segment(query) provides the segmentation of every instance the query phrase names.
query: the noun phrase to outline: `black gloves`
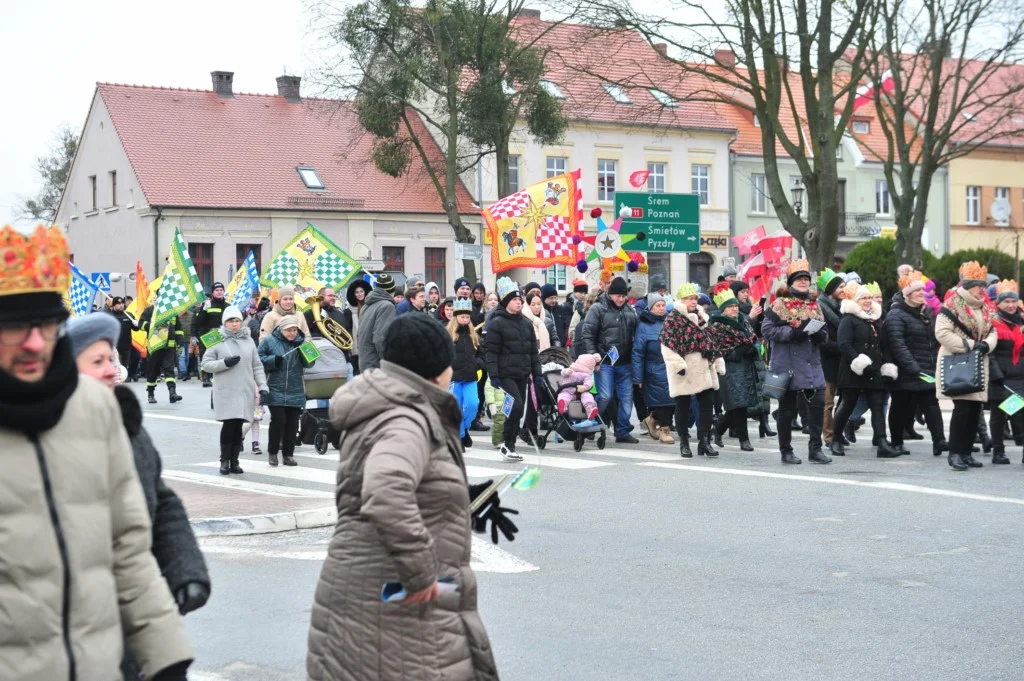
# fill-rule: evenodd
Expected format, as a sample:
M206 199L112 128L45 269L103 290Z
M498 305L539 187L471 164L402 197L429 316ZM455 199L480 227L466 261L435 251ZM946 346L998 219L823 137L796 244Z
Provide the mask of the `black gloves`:
M204 584L197 582L189 582L176 590L174 594L175 601L178 606L180 614L184 615L190 612L197 610L205 605L208 600L210 593L209 587Z
M485 502L483 507L477 510L472 516L472 527L475 533L485 533L488 520L491 524L491 542L497 545L499 529L508 541L514 541L515 534L520 530L506 514L518 514L517 510L500 507L500 500L496 492ZM491 485L493 481L481 483L469 486L470 498L472 502Z
M240 356L233 356L225 359L224 362L226 367L230 368L236 366L240 361Z
M501 390L501 384L499 379L495 376L490 376L489 380L493 388L497 390Z
M275 368L279 369L283 366L284 360L285 359L281 356L275 356L274 358Z
M974 349L980 352L984 355L989 353L990 348L986 341L978 341L975 346Z
M471 503L494 482L493 480L489 480L482 483L469 485L469 494Z
M801 341L806 339L807 335L805 331L802 326L797 328L793 328L791 334L791 341Z
M259 406L266 406L269 402L270 398L270 394L268 390L260 390L259 393Z

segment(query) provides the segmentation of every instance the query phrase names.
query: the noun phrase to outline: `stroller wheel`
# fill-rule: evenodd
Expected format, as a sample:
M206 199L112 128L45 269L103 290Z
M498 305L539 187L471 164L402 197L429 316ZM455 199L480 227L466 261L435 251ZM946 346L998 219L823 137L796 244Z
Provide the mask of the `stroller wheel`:
M607 438L606 434L602 433L597 440L597 445L598 449L603 450L606 444Z
M574 441L573 445L574 451L579 452L581 451L584 445L585 439L579 434Z
M325 431L319 431L314 435L314 439L313 443L317 454L322 455L326 453L329 445L328 436Z
M538 435L535 439L537 445L539 449L543 450L546 446L546 439L547 439L545 435Z

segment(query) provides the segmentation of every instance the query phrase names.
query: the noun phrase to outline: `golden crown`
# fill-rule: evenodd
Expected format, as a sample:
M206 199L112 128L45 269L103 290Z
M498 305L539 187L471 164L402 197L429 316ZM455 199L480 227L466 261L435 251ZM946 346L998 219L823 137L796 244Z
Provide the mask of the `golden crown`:
M1006 293L1018 293L1018 285L1013 279L1006 279L997 283L996 288L996 292L997 296Z
M787 274L792 274L796 272L810 272L811 269L809 261L805 259L800 259L791 262L788 267Z
M912 270L912 271L898 279L898 288L903 289L916 282L922 282L923 286L923 277L920 271Z
M69 290L71 274L67 242L61 229L57 225L47 228L40 224L28 235L23 234L6 224L0 231L0 296L45 292L55 292L63 295Z
M961 281L986 281L988 273L987 267L981 265L976 261L971 261L962 264L959 270Z

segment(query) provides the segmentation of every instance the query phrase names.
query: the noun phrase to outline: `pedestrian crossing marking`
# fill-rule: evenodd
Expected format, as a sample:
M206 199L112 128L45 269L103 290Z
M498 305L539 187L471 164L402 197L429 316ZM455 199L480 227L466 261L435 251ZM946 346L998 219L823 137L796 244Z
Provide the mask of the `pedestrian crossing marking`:
M523 446L518 453L524 457L523 463L548 467L578 470L616 465L614 463L601 461L594 461L569 457L536 455ZM494 451L490 452L480 448L469 448L464 452L464 457L495 462L503 461L501 454ZM503 475L509 471L502 471ZM517 462L515 466L521 466Z
M236 489L244 491L287 497L298 497L333 498L333 494L327 491L304 488L289 487L281 485L262 483L256 481L243 479L236 476L218 476L176 469L164 469L162 477L169 480L175 480L218 487Z
M287 467L283 466L271 467L268 463L261 461L248 460L243 462L247 474L251 474L287 480L316 483L331 486L332 488L336 485L337 473L335 469L326 469L307 466ZM467 476L471 478L488 478L508 474L510 470L475 466L466 466ZM219 461L191 464L198 467L209 468L219 468ZM237 477L231 479L246 481Z

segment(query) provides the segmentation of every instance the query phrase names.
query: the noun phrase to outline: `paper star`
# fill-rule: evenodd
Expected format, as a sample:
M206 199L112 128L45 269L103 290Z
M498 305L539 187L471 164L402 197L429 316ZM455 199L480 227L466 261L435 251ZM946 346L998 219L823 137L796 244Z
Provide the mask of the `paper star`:
M606 236L605 240L601 242L605 250L611 250L614 244L614 242L610 236Z

